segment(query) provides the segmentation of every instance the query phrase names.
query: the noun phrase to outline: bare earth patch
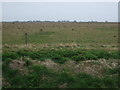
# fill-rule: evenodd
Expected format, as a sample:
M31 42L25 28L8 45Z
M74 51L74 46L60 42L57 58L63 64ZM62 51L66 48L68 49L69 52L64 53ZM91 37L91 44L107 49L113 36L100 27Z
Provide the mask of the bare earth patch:
M53 61L49 59L44 61L42 61L27 59L30 60L31 60L34 65L41 65L46 66L46 67L55 71L62 72L67 71L74 74L77 73L81 72L93 75L102 76L103 76L107 69L110 69L117 68L120 62L119 60L107 60L103 59L95 60L87 60L79 62L73 61L74 60L69 60L63 64L60 64L56 63ZM11 68L21 70L19 71L23 74L27 74L28 71L26 67L25 66L25 60L21 60L23 59L19 60L13 60L10 64L10 66Z
M12 69L16 69L20 71L21 74L27 74L28 72L28 70L25 66L25 61L21 59L17 60L14 60L9 64Z

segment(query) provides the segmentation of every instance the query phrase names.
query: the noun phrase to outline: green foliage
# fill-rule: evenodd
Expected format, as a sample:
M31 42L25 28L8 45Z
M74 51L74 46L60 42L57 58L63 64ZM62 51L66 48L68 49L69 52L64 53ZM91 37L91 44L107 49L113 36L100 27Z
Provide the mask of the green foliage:
M15 52L5 52L7 53L3 53L2 58L2 60L5 60L9 58L11 59L15 59L19 58L19 55Z
M38 75L43 74L48 74L49 73L48 69L44 66L36 65L32 66L29 68L35 72L33 73L40 74Z
M79 73L75 78L75 82L73 82L73 84L69 87L72 88L113 88L118 87L117 84L119 82L117 82L115 77L114 79L110 77L105 77L101 78L93 76L83 73Z
M8 64L9 66L9 63L13 60L10 58L8 58L4 61L3 62L7 65Z
M105 72L108 74L120 74L120 68L112 68L114 69L110 69Z
M42 61L50 57L48 56L49 54L49 52L39 51L38 52L34 52L30 55L29 56L30 58L35 59L42 60Z
M72 84L70 83L74 82L74 77L66 72L62 72L61 74L60 72L57 78L56 83L62 84L65 83Z
M72 60L79 61L85 60L85 56L79 56L81 55L77 56L73 56L72 59Z
M44 61L46 59L51 59L56 62L59 63L63 64L65 61L70 60L80 61L85 60L91 60L106 59L120 59L120 54L119 56L118 52L111 52L99 50L84 50L80 49L76 50L69 50L63 49L61 50L57 49L59 50L55 50L49 51L51 50L36 51L32 52L34 51L25 50L21 50L16 52L3 52L3 60L5 60L9 58L12 59L16 59L20 57L30 57L28 58Z
M90 59L93 60L97 60L98 58L98 56L94 54L93 54L92 50L90 53L89 51L85 53L85 59L90 60Z
M31 60L25 60L25 66L29 66L33 64Z
M25 83L27 87L32 88L32 87L39 88L43 88L44 87L46 88L49 87L47 88L52 87L54 86L55 88L55 85L51 82L54 81L54 73L50 70L45 67L46 66L35 65L28 68L32 70L32 72L31 72L27 75L25 77Z
M105 87L111 88L116 87L118 88L118 82L119 84L118 78L114 78L114 79L108 76L107 76L103 78L102 82L104 83Z
M109 59L111 56L111 54L107 52L101 51L98 56L100 58Z
M19 50L17 53L18 55L22 57L25 56L30 56L32 52L33 51L23 50Z
M115 52L117 53L111 52L111 58L116 59L120 59L120 52Z
M50 58L55 62L58 63L62 64L66 61L69 60L69 57L62 57L61 55L57 54L54 53Z

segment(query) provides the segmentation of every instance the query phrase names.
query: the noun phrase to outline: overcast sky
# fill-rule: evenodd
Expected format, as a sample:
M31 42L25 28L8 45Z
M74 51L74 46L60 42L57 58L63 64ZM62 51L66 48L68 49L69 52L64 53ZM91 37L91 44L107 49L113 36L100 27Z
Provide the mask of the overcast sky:
M118 3L116 2L74 2L76 3L70 2L72 3L68 2L35 2L37 3L33 2L6 2L2 3L2 17L3 21L15 21L19 20L19 21L36 20L56 21L59 20L66 20L87 21L92 21L90 20L98 21L102 21L117 22L118 20Z

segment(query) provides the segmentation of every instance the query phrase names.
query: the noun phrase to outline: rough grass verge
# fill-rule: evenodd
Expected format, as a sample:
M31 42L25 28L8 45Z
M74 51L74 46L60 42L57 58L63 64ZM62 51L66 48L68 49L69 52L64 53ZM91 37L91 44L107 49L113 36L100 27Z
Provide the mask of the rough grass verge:
M7 58L12 59L17 59L23 57L28 57L35 60L39 60L43 61L47 59L50 59L54 61L55 62L60 63L62 64L68 60L73 60L77 61L90 60L106 59L108 60L109 59L118 59L119 61L120 57L120 56L118 52L116 51L108 52L110 51L96 50L86 50L82 49L78 50L80 49L77 50L60 49L56 50L45 50L37 51L21 50L13 52L3 52L2 59L3 61L9 59Z

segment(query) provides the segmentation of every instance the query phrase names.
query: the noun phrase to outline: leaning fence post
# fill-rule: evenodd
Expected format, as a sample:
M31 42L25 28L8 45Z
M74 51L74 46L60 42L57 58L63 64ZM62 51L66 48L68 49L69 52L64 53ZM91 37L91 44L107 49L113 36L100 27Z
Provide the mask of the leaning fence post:
M27 47L28 42L27 37L27 33L25 33L25 43Z

